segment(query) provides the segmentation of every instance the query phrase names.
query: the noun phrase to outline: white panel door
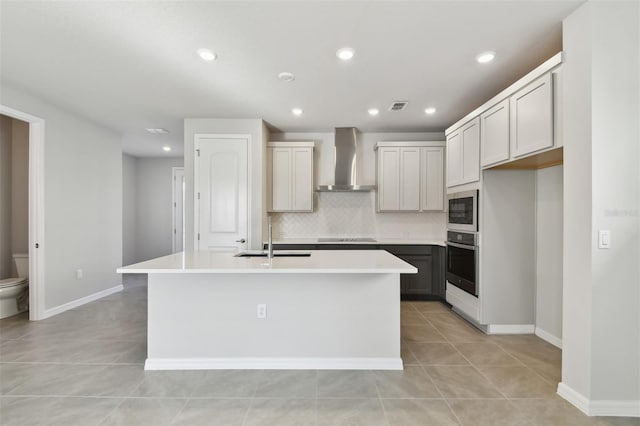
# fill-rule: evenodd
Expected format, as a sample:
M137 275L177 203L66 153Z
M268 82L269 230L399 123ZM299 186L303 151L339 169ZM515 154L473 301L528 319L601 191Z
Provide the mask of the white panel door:
M198 137L195 142L196 154L195 180L196 202L196 250L233 251L246 248L248 239L248 139L243 137Z
M400 149L401 162L400 160L400 210L405 211L420 211L420 147L404 147Z
M444 148L438 147L422 147L421 152L421 210L426 211L444 211Z
M446 143L447 169L447 187L451 187L460 184L462 180L462 152L461 135L460 130L456 130L456 131L448 135Z
M484 167L509 159L509 100L507 99L481 114L481 165Z
M395 211L399 210L400 200L399 192L400 172L400 148L378 148L378 154L379 158L378 163L378 211Z
M185 185L184 172L184 168L180 167L173 168L173 248L173 252L180 252L184 250L184 191Z
M294 148L292 158L292 202L291 209L294 211L313 211L313 194L312 190L313 182L313 152L312 148Z
M461 132L462 158L462 181L459 183L467 183L479 181L480 176L480 122L479 117L462 127Z
M553 146L553 95L551 74L549 73L525 87L510 98L511 116L511 132L512 155L518 157Z

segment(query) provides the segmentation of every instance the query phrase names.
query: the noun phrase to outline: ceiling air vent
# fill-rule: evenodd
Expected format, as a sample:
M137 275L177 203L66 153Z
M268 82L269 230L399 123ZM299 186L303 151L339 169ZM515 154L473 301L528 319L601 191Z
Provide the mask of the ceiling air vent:
M393 102L391 106L389 107L389 111L401 111L405 109L408 104L408 101L395 101L397 102Z

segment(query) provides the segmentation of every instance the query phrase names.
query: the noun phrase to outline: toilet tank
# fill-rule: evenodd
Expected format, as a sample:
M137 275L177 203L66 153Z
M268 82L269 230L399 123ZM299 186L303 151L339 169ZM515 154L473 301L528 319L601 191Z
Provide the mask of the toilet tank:
M29 258L28 254L19 253L17 254L13 254L14 264L15 262L18 277L25 278L29 278Z

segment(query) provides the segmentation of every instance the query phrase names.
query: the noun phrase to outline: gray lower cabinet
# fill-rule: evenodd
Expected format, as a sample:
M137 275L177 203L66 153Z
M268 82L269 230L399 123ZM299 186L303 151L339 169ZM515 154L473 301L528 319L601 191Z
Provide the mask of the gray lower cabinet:
M417 274L400 274L401 297L404 300L445 300L445 266L444 247L433 245L396 245L374 244L274 244L274 249L281 250L385 250L409 263L419 269Z

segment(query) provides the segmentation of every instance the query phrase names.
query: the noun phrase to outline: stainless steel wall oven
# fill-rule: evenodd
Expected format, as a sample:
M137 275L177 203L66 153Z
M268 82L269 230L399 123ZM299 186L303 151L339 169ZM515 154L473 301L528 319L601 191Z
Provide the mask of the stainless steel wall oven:
M477 245L477 234L464 232L452 231L447 231L446 270L446 278L447 282L477 297L478 295L478 264L479 248Z

